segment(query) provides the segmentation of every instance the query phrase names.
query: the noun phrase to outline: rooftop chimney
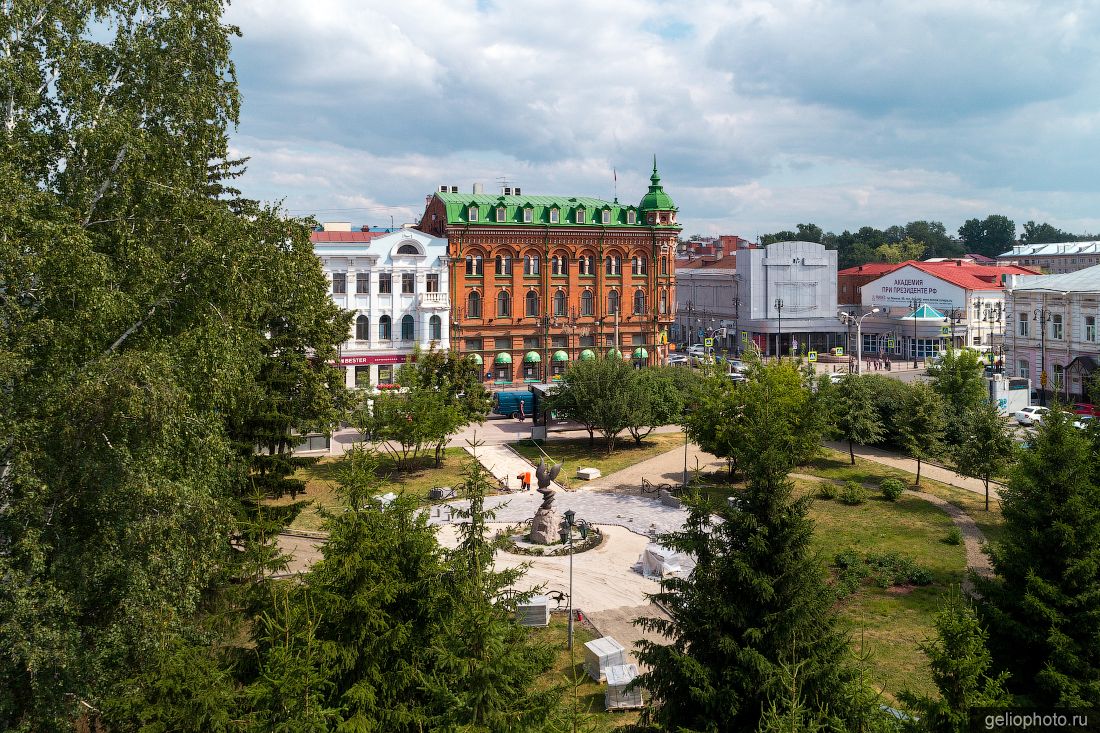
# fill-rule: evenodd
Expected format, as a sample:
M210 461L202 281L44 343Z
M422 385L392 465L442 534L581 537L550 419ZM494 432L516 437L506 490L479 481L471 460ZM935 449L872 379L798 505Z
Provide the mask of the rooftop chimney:
M472 189L472 193L476 195L483 193L483 184L479 183L473 183Z

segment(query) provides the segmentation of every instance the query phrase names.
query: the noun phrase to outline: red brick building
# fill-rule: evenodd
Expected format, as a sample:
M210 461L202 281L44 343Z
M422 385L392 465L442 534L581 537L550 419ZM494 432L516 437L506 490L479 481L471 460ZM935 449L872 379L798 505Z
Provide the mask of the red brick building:
M518 189L506 189L501 195L456 193L450 186L430 197L418 228L430 234L447 237L450 262L451 342L456 350L475 355L495 384L546 381L560 376L571 361L615 354L642 364L657 364L666 350L675 299L675 249L680 228L676 220L676 207L662 188L655 162L649 189L637 206L587 197L522 195Z

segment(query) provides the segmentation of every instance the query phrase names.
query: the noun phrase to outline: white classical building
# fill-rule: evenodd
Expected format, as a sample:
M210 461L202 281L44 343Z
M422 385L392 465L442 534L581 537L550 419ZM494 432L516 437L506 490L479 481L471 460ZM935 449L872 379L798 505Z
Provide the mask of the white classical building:
M351 333L340 350L339 363L346 371L346 384L350 387L374 387L393 383L395 369L412 355L415 347L449 349L449 302L447 256L447 240L411 228L388 232L353 231L349 223L324 224L323 230L311 234L314 250L329 280L331 297L337 305L353 313Z

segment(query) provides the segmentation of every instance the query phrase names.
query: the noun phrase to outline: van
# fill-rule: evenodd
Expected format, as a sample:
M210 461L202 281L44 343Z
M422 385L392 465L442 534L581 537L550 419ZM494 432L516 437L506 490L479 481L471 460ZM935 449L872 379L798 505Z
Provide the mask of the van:
M528 390L503 390L492 393L492 413L515 418L519 417L520 405L523 405L524 414L529 417L532 413L533 403L533 394Z

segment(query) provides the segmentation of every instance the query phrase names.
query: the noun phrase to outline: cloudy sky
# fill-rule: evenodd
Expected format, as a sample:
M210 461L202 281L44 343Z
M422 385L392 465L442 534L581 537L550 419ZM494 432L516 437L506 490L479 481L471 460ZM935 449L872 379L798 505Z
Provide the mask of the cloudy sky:
M966 218L1002 213L1017 221L1047 221L1068 231L1100 233L1100 53L1100 4L1093 2L958 0L776 0L237 0L226 17L243 31L234 51L244 104L234 152L252 157L242 188L251 197L281 201L293 213L377 225L414 221L439 183L497 191L503 179L529 193L612 197L616 169L620 200L636 202L646 190L653 153L687 234L736 233L750 238L807 221L832 231L929 219L942 221L952 234Z

